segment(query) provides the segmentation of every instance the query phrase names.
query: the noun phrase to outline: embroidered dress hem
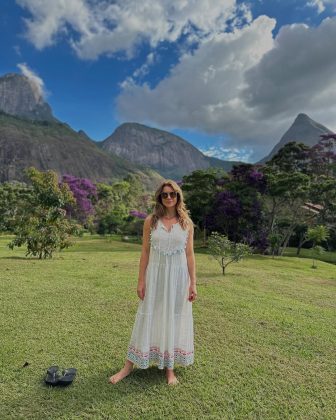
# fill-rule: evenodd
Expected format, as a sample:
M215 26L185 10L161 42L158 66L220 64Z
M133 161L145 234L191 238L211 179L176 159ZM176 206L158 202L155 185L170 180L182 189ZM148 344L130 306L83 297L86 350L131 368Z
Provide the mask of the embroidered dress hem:
M142 352L133 347L129 347L127 355L127 359L132 362L136 364L139 368L143 369L147 369L150 365L152 363L158 366L158 369L162 369L167 368L173 369L175 365L180 365L184 367L191 365L194 361L194 352L187 352L182 349L175 349L173 353L166 352L162 353L158 347L151 347L149 352Z

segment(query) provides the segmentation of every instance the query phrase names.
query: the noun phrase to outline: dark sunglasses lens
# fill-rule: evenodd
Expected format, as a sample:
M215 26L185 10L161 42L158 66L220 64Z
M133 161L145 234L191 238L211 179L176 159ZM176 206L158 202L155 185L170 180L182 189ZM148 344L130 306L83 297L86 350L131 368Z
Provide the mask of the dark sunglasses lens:
M169 196L174 199L175 197L176 199L177 194L174 190L173 192L167 193L168 192L163 192L162 191L161 196L163 199L167 199Z

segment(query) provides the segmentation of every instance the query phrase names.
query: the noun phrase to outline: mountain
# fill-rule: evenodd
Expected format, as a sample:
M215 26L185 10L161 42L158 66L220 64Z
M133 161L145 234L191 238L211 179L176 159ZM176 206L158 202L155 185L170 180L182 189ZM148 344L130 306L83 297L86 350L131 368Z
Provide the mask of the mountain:
M70 128L68 125L58 122L30 121L0 113L0 182L15 180L24 180L23 170L29 166L33 166L42 171L51 169L60 174L71 174L78 177L85 177L97 182L110 182L126 176L130 173L139 174L144 184L151 190L162 178L151 169L132 164L115 155L109 154L98 148L96 144Z
M43 99L37 85L25 76L14 74L8 74L0 78L0 182L15 180L25 180L23 170L31 165L42 171L51 169L60 174L71 174L75 176L88 178L96 182L111 182L124 177L131 173L140 175L142 182L147 190L153 190L162 178L159 174L149 168L129 162L114 154L105 152L83 131L76 132L67 124L60 122L53 116L51 108Z
M301 142L311 147L319 142L321 134L332 133L332 131L326 127L319 123L313 120L307 115L303 113L299 113L295 120L291 126L281 138L279 142L277 143L269 154L258 162L256 163L260 164L264 163L268 161L286 144L293 141L297 142Z
M206 156L195 147L182 138L166 131L153 128L137 123L124 123L117 128L112 135L99 144L103 150L113 153L132 162L149 166L167 178L177 179L197 169L204 169L212 166L221 167L226 170L230 170L235 162L224 161Z
M13 73L9 73L0 78L0 111L7 113L7 114L34 120L55 121L50 106L44 101L41 90L37 83L25 76Z

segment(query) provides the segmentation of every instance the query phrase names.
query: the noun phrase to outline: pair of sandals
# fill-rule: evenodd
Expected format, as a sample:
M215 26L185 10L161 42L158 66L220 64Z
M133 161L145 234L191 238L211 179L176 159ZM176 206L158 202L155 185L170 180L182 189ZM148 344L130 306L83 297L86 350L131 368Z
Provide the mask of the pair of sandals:
M47 374L45 378L45 382L47 385L54 386L66 386L70 385L73 381L76 375L77 369L75 368L62 369L57 366L52 366L47 369Z

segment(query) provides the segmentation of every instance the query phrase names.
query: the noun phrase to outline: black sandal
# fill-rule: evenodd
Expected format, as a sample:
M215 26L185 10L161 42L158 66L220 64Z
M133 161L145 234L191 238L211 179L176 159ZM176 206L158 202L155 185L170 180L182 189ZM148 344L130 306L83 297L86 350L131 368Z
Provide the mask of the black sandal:
M47 374L45 378L45 383L48 385L54 386L58 384L59 380L62 375L60 370L58 366L52 366L47 369Z
M45 383L48 385L55 386L59 385L60 386L66 386L70 385L73 381L76 375L77 369L73 368L66 369L62 369L57 366L52 366L47 369L47 374L45 379Z
M63 371L63 375L58 381L58 385L62 386L66 386L70 385L73 381L76 375L77 369L75 368L68 368Z

